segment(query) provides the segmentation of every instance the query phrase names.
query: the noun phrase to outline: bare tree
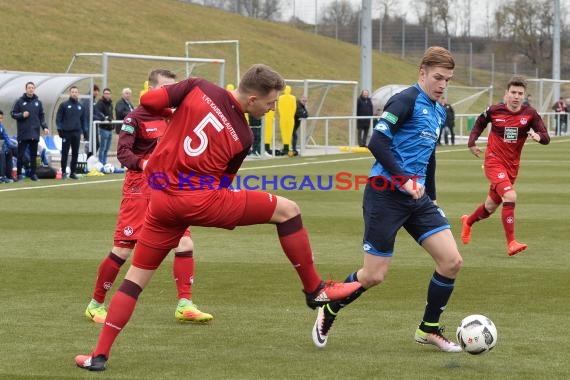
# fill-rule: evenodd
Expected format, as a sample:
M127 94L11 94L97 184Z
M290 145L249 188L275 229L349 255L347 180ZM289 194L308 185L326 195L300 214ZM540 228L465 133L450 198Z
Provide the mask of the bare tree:
M542 67L544 60L551 56L551 48L553 21L553 15L552 2L548 0L512 0L507 3L499 7L495 13L495 31L497 39L506 39L512 41L511 45L512 51L524 56L532 63L537 66Z
M238 8L240 13L246 16L251 17L268 20L278 20L281 15L281 0L237 0L237 10Z

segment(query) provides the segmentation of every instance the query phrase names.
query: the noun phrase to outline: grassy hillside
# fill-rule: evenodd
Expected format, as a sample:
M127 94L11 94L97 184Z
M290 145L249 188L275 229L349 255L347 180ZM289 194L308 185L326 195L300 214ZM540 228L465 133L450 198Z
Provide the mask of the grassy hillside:
M1 55L0 70L52 72L65 72L75 52L113 52L184 57L186 41L239 39L240 43L240 63L242 72L253 63L264 62L276 68L288 79L315 79L360 80L360 52L358 46L315 35L284 25L248 18L206 7L170 0L141 0L105 1L47 0L28 2L0 1L0 12L3 21L0 30ZM417 78L417 66L397 57L375 52L373 56L373 90L384 85L398 83L413 83ZM113 77L110 73L109 84L114 92L114 99L119 98L121 87L130 86L137 92L149 69L161 64L154 62L139 68L134 61L112 62ZM236 75L232 47L227 45L216 46L210 45L206 48L192 48L192 57L227 58L226 82L233 82ZM101 72L100 60L79 61L73 72ZM333 109L345 114L352 109L350 104L334 104ZM182 65L177 63L180 72L184 73Z

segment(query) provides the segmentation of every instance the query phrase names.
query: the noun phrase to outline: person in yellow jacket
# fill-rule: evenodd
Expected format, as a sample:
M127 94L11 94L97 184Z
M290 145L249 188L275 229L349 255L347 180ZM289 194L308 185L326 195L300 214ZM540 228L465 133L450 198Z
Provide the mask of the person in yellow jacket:
M148 93L149 88L149 84L148 80L143 83L143 87L141 91L139 93L139 102L140 104L140 99L147 91Z
M291 86L286 85L283 94L279 96L277 105L279 114L279 124L283 146L282 155L288 155L291 143L294 126L294 119L296 108L296 97L291 94Z
M265 115L264 131L265 131L264 137L265 153L263 154L271 156L272 155L271 146L273 135L273 124L275 117L275 111L269 110ZM277 156L277 152L276 153Z

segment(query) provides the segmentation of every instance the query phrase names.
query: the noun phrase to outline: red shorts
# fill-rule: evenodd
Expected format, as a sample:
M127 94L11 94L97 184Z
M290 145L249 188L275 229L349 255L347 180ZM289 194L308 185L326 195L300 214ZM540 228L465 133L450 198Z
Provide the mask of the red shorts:
M509 172L509 170L502 165L498 164L490 163L485 163L485 174L490 182L490 186L489 195L495 203L502 203L502 197L505 193L514 189L514 184L516 180L516 176Z
M150 190L146 180L142 172L131 171L127 171L124 182L122 192L123 196L119 210L117 222L114 235L114 246L133 249L140 236L147 208L150 201ZM190 236L190 231L186 230L183 236Z
M259 191L245 190L236 191L227 189L219 190L196 190L187 195L177 195L169 194L163 191L152 191L151 199L139 240L142 245L137 247L133 260L133 265L145 269L156 269L160 263L171 249L176 247L185 230L189 226L215 227L227 229L233 229L238 226L261 224L269 222L275 210L277 203L277 197L269 193Z

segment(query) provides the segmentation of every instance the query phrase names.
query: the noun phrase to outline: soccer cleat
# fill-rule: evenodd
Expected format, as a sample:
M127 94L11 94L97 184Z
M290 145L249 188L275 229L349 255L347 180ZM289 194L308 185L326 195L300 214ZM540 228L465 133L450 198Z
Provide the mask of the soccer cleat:
M306 297L306 302L309 307L313 309L326 304L332 301L342 300L348 297L355 291L361 287L361 285L358 281L347 283L342 283L331 281L326 282L322 281L318 288L314 292L309 294L305 293Z
M312 330L312 338L315 345L319 348L323 348L327 345L328 334L337 315L338 314L331 311L329 303L318 309L317 319L316 320Z
M175 311L175 317L179 322L188 323L186 322L195 323L206 323L212 320L213 316L207 313L201 312L195 304L191 301L185 299L181 299Z
M104 304L100 304L92 300L87 307L85 311L85 315L88 320L89 318L92 322L103 324L105 321L107 315L107 311Z
M464 245L465 244L469 244L469 243L471 239L471 228L473 227L467 224L468 215L462 215L460 219L462 224L461 238Z
M462 352L462 348L457 344L448 340L443 334L443 328L439 328L434 332L425 332L418 328L415 334L415 342L422 344L431 344L437 346L441 351L455 353Z
M105 364L107 359L104 355L100 355L93 357L90 355L77 355L75 358L75 362L78 367L91 371L104 371L106 368Z
M529 245L522 243L520 243L514 240L508 243L508 256L513 256L527 249Z

